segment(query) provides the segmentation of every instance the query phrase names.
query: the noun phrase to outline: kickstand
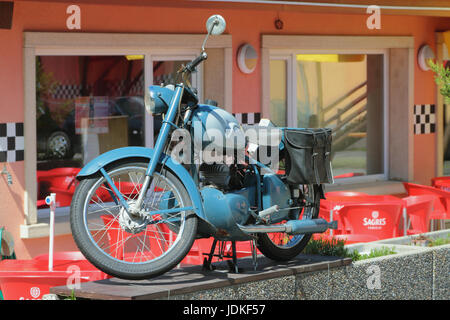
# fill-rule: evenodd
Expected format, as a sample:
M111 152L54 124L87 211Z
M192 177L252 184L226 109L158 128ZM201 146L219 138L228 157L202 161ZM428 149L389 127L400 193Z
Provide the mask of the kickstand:
M217 257L222 260L224 258L230 258L233 260L226 260L229 267L230 272L240 273L237 262L236 245L235 241L231 241L232 243L232 255L225 254L225 247L226 241L221 241L214 239L211 249L209 253L202 253L208 257L204 257L202 269L209 271L216 269L212 264L213 257ZM217 245L217 242L219 242L219 253L217 254L214 253Z
M232 257L231 255L232 261L228 260L227 261L230 271L231 272L239 273L239 269L237 263L236 246L236 242L234 241L232 241Z
M205 270L210 271L215 269L215 268L211 263L214 255L215 250L217 243L218 240L216 239L215 238L211 247L210 253L208 254L203 253L204 255L208 255L208 258L205 257L203 263L202 269Z
M258 265L257 262L257 249L255 240L251 240L251 245L252 259L254 271L256 271Z

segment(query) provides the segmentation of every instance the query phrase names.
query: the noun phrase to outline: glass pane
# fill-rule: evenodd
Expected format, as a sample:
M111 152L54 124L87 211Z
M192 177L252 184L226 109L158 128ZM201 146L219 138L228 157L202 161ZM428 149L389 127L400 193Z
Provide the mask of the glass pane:
M191 61L189 60L170 60L168 61L158 60L153 62L153 85L164 85L175 84L181 82L181 78L177 77L177 71L182 67L180 66L185 65ZM159 133L161 129L162 121L162 114L153 115L153 143L155 143ZM190 75L188 79L192 84L192 75Z
M164 61L153 61L153 84L158 85L162 85L175 84L181 82L181 78L177 78L177 72L182 66L190 62L190 60L178 60L174 61L172 60L168 61ZM188 81L192 81L192 76L190 76Z
M143 102L144 84L144 56L38 56L36 60L37 150L38 204L52 192L56 192L56 200L60 206L69 206L74 189L74 176L88 161L109 150L126 146L144 146L144 114L145 110Z
M332 164L336 178L383 173L383 55L343 54L300 54L296 56L297 88L297 121L298 127L328 127L333 129Z
M284 128L287 124L286 120L287 104L287 60L270 60L270 120L276 125Z

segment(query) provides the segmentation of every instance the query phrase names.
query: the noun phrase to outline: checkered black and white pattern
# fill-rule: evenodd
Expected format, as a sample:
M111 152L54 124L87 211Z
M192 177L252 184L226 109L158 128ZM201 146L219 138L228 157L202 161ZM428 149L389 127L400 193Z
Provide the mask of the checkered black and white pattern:
M81 96L81 92L82 86L81 84L63 84L61 85L57 85L52 92L52 98L55 99L73 99L77 97Z
M258 124L261 119L261 114L259 113L233 113L233 116L243 125L247 124L251 125L254 124Z
M57 86L56 85L52 93L52 99L63 99L65 100L72 99L82 96L82 84L62 84ZM107 89L110 96L118 96L123 94L123 92L127 87L127 81L123 80L118 81L104 81L104 84ZM144 79L142 75L137 82L133 84L127 93L127 95L133 96L134 95L143 95L144 89ZM85 89L89 92L93 89L89 84Z
M11 123L0 123L0 162L9 162L24 161L24 127L22 123L9 122Z
M414 134L428 134L436 132L436 124L435 105L426 104L424 105L414 105Z

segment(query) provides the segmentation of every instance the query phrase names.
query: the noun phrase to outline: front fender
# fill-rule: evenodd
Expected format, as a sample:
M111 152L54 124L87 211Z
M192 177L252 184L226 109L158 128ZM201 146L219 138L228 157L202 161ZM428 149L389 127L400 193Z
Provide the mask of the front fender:
M82 170L78 173L77 178L87 177L94 174L107 165L116 161L127 158L144 158L150 160L153 155L153 149L142 147L124 147L109 151L100 155L92 160L82 168ZM161 157L160 162L165 161L165 166L170 170L178 177L185 187L190 197L193 204L195 213L204 220L207 221L204 212L201 197L196 184L187 170L180 164L175 162L167 155L163 154Z

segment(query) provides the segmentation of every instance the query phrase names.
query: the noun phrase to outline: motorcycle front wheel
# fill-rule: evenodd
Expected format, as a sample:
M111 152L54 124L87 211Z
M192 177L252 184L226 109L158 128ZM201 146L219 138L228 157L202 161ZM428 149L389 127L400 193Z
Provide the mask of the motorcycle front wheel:
M262 254L268 258L277 261L285 261L290 260L300 254L306 246L311 238L312 234L303 234L291 235L281 232L276 232L272 233L262 233L258 235L258 238L256 243L257 247ZM313 219L318 218L320 201L320 193L317 186L309 185L305 185L303 188L303 193L305 200L304 206L299 214L299 219ZM283 221L279 223L284 223L287 221Z
M197 227L197 217L192 210L174 212L178 208L191 207L191 200L182 182L170 171L159 166L152 177L152 182L145 196L141 211L148 215L129 215L119 202L111 187L103 176L99 174L81 180L73 196L70 214L70 222L74 239L80 250L89 261L99 269L112 276L124 279L134 280L151 278L162 274L170 270L180 263L189 251L195 238ZM111 179L129 205L136 201L143 183L148 162L128 160L113 164L105 170Z

